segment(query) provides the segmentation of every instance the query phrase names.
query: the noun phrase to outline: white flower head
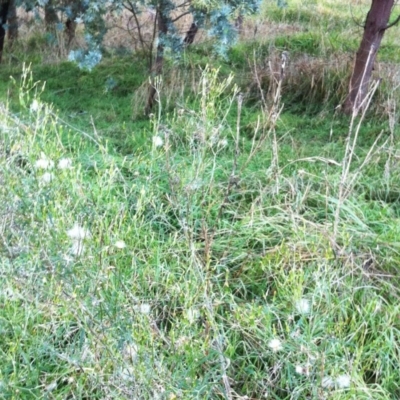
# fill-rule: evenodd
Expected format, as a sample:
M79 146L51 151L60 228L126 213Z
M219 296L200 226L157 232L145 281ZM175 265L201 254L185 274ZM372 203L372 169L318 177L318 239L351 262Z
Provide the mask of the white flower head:
M81 241L85 239L86 238L90 238L91 236L90 232L86 229L80 226L76 223L75 224L71 229L67 231L67 236L72 239L77 241Z
M223 139L219 141L218 145L221 147L226 147L228 145L228 141L227 139Z
M155 147L159 147L163 146L164 142L162 138L163 137L158 136L154 136L153 139L153 144Z
M55 389L57 388L58 384L57 385L57 380L54 381L45 387L45 391L50 392L51 392Z
M295 368L296 373L301 375L304 374L305 370L304 369L301 365L296 365Z
M342 389L344 389L350 387L351 380L350 376L344 374L338 376L335 381L338 387Z
M70 251L73 256L77 256L78 257L82 255L84 251L84 245L82 240L74 240L71 247Z
M302 169L299 169L298 171L298 175L301 177L303 177L306 173L306 171Z
M145 303L141 303L143 304L140 304L137 308L139 312L146 315L150 313L151 309L151 308L150 304Z
M40 104L37 99L34 99L31 104L30 106L30 110L33 114L33 112L37 112L39 110L40 106Z
M199 319L200 315L200 311L196 308L190 308L186 311L186 315L188 320L190 324L192 324L197 320Z
M53 174L49 172L45 172L40 178L41 183L46 184L50 183L53 180L54 176Z
M190 183L186 185L186 189L189 191L195 191L199 189L203 186L203 182L201 180L195 179Z
M321 383L323 388L331 388L335 386L335 382L333 378L329 376L324 376Z
M278 352L278 351L282 350L282 342L278 339L276 338L269 341L268 346L273 352Z
M114 244L114 246L118 249L122 249L126 248L126 245L124 241L122 240L117 240Z
M120 377L125 381L131 382L134 381L135 377L134 372L135 374L135 368L134 370L133 366L128 366L120 371Z
M178 348L181 348L182 347L189 342L189 338L186 336L182 336L178 338L175 343Z
M35 163L35 168L38 169L52 169L54 166L54 162L50 159L49 159L43 154L42 154L40 159L38 159Z
M73 168L72 167L72 160L69 158L63 158L59 160L58 164L58 168L62 170L69 169Z
M137 357L138 348L136 344L134 343L126 343L123 349L123 356L125 360L135 361Z
M310 302L308 299L303 298L296 301L295 306L296 309L299 314L309 314L310 312L311 307Z

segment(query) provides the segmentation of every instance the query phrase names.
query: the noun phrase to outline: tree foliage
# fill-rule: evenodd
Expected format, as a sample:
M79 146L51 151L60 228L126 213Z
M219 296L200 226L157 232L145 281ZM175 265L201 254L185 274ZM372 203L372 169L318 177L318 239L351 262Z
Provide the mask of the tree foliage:
M233 21L235 15L244 15L256 13L262 0L141 0L137 1L125 0L28 0L20 0L19 4L30 10L48 7L57 12L61 12L73 23L83 23L85 28L86 48L72 51L69 58L75 61L83 68L92 69L101 59L101 45L107 29L104 18L107 13L118 14L124 11L129 12L135 21L139 39L144 46L145 42L142 32L145 27L141 23L140 18L143 13L151 12L155 14L153 30L155 34L149 45L147 42L147 49L153 51L154 44L161 45L164 52L171 49L171 54L179 55L184 48L184 32L180 32L176 23L183 17L191 15L197 29L204 28L215 41L215 51L221 55L225 55L228 47L236 42L237 33ZM165 27L161 30L160 15L164 21Z

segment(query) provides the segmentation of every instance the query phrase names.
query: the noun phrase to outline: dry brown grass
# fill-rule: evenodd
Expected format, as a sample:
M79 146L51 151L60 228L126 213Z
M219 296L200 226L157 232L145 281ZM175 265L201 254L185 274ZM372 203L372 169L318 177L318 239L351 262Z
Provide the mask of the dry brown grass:
M266 19L259 17L261 18L248 18L245 22L243 26L244 27L243 31L240 35L240 41L257 41L262 42L269 41L279 36L289 36L305 30L300 24L291 24L280 22L273 22Z

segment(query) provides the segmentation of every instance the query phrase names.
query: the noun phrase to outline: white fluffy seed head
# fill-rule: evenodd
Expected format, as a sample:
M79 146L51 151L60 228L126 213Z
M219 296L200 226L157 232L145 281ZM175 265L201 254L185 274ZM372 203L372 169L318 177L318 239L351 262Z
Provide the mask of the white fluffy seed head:
M42 158L38 159L35 163L35 168L38 169L52 169L54 166L54 162L50 159L48 159L42 156Z
M54 176L53 174L49 172L46 172L40 177L40 181L45 184L47 184L51 182L53 180Z
M72 160L69 158L63 158L59 160L58 165L57 165L59 169L64 170L73 168L72 167Z
M163 137L158 136L154 136L153 139L153 144L155 147L159 147L163 146L164 142L162 138Z
M338 387L342 389L344 389L350 387L351 380L350 376L344 374L338 376L335 381Z
M78 257L82 255L84 251L84 244L82 240L74 240L70 249L70 253L74 256Z
M143 303L139 305L138 309L140 313L145 314L145 315L150 314L151 310L151 308L150 304L144 303Z
M302 366L300 365L296 365L295 369L296 373L301 375L302 374L304 373L304 370Z
M296 301L295 306L296 309L299 314L309 314L311 309L310 301L307 299L303 298Z
M118 249L122 249L126 248L126 245L124 241L122 240L117 240L114 244L114 246Z
M272 351L276 352L282 350L282 344L280 340L276 338L269 341L268 346Z
M82 227L76 223L71 229L67 231L67 236L72 239L75 240L81 241L85 239L85 238L89 238L91 236L88 230Z
M322 387L327 389L335 386L335 382L333 378L329 376L324 376L321 383Z

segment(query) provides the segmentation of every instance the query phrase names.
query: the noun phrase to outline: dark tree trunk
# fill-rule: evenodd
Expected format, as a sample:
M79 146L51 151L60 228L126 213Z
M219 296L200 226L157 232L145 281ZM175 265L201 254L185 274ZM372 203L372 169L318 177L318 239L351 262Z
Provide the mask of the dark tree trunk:
M47 31L50 32L54 32L55 30L55 25L60 22L56 11L53 5L53 4L52 0L49 0L44 7L45 17L45 26Z
M240 13L236 19L235 22L235 26L239 35L240 34L243 32L243 21L244 19L243 14Z
M67 47L69 48L71 45L74 39L75 39L76 29L77 24L76 23L73 18L68 18L65 23L65 32L67 36Z
M3 54L4 44L6 33L4 26L7 22L8 11L9 9L10 1L8 1L0 0L0 62L1 64Z
M157 46L155 62L152 67L151 75L151 80L147 102L145 109L145 114L148 115L153 108L156 99L155 98L157 91L155 85L155 78L161 75L162 73L164 61L164 46L160 40L159 41ZM165 13L166 8L163 2L161 2L158 8L157 13L157 18L158 36L159 38L166 35L168 32L168 19Z
M189 45L193 43L196 35L199 29L197 24L193 21L189 29L186 34L185 38L184 39L184 43L187 45Z
M8 18L7 16L8 24L7 36L10 46L11 46L18 37L18 21L16 4L16 0L10 0L10 2L8 12Z
M75 38L76 34L77 23L75 22L76 18L85 12L87 7L82 0L68 0L67 4L69 9L68 17L65 23L65 31L67 38L67 47L71 46Z
M359 48L357 52L354 66L349 88L349 93L344 103L343 110L346 114L351 114L358 111L362 106L368 91L369 82L371 77L376 56L386 29L388 28L388 23L395 0L372 0L371 7L366 19L363 37Z

